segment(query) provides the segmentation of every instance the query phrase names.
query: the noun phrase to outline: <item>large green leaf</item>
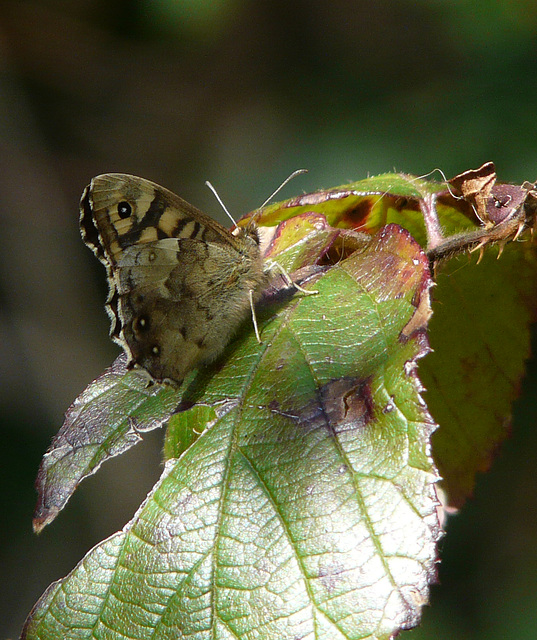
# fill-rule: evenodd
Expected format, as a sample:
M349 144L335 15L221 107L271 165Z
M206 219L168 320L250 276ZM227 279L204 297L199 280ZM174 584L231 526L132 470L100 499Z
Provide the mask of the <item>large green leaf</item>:
M530 325L537 317L537 265L535 249L530 242L508 244L500 260L496 260L499 251L493 247L484 247L484 259L478 264L465 255L437 265L432 307L434 312L429 332L434 353L420 365L429 409L441 427L433 436L433 455L439 466L449 502L458 507L473 493L476 473L487 470L509 432L512 402L517 396L526 361L530 354ZM323 213L331 225L373 233L387 223L395 222L410 231L424 249L432 239L453 238L460 243L468 238L468 248L480 245L479 238L497 238L501 222L524 207L527 198L532 199L531 185L494 185L496 196L487 212L489 226L482 225L470 203L443 184L401 174L386 174L312 194L305 194L271 206L263 211L261 221L266 224L308 212ZM494 167L489 163L483 167L495 180ZM532 200L527 204L534 219L536 205ZM505 239L513 239L512 228ZM480 174L478 170L466 174Z
M168 430L167 451L171 457L157 486L125 529L94 548L69 576L52 586L29 616L24 638L231 638L258 639L327 638L390 638L398 629L415 626L435 572L436 542L440 534L434 485L437 475L431 459L429 439L434 425L419 394L415 360L428 352L424 326L428 318L428 261L408 233L391 224L366 246L331 268L313 284L320 294L268 304L260 319L263 343L259 346L251 332L234 342L232 356L217 368L193 378L185 390L182 408L193 406L175 415ZM182 434L194 427L200 435L185 452Z

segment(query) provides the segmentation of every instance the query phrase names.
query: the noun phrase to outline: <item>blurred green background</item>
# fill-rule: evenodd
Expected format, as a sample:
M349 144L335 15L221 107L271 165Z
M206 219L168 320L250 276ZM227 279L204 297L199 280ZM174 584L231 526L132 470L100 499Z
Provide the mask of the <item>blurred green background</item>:
M520 182L537 178L537 3L529 1L438 0L304 1L53 0L36 2L0 0L0 377L0 416L2 435L0 538L0 638L16 638L30 608L50 582L65 575L91 546L125 525L160 473L161 432L147 435L145 443L102 469L96 478L86 481L57 521L38 538L31 533L31 516L35 500L33 484L38 465L70 402L118 353L108 339L108 321L102 307L106 291L104 271L79 239L78 197L93 174L113 171L130 172L157 181L216 217L220 209L203 181L210 180L236 216L259 205L290 172L304 166L310 171L287 187L282 197L395 169L420 175L439 167L449 176L493 159L502 180ZM414 640L537 638L537 444L536 415L537 366L532 361L515 414L512 437L501 450L490 474L480 477L475 497L449 523L441 548L443 561L421 629L401 635Z

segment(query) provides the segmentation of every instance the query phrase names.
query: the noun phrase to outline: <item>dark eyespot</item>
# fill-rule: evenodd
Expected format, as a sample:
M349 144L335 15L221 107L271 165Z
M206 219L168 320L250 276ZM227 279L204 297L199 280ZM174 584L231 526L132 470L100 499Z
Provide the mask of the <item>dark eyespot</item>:
M124 219L129 218L132 212L132 208L131 206L128 202L124 201L123 201L118 204L118 214L121 219Z

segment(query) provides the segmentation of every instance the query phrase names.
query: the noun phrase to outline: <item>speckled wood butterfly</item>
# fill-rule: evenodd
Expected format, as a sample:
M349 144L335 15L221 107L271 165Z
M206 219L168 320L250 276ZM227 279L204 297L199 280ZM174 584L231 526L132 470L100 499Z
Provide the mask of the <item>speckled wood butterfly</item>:
M82 238L106 267L110 289L106 305L111 321L110 336L126 351L130 365L144 368L155 381L171 381L179 385L191 369L215 359L222 351L250 312L251 305L259 298L268 278L260 252L257 230L252 224L234 234L175 194L145 179L125 174L104 174L94 178L82 195L80 221Z

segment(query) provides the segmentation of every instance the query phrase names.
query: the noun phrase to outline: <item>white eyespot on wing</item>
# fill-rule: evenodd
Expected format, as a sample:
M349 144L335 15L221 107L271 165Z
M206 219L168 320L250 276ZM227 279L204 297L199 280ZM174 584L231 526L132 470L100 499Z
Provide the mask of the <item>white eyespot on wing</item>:
M168 266L173 269L177 261L177 253L181 251L181 241L175 238L167 238L160 240L138 245L134 245L123 250L122 254L118 260L117 264L118 268L135 267L149 267Z

